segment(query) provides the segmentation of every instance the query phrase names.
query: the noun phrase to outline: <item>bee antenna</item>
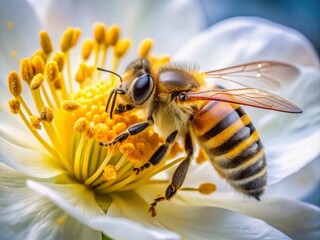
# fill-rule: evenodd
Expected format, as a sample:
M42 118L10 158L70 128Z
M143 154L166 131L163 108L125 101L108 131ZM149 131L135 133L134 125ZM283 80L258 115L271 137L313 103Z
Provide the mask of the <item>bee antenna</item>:
M122 77L118 74L117 73L110 70L105 69L103 68L97 67L97 70L106 72L111 73L117 76L118 78L119 76L120 81L123 82Z

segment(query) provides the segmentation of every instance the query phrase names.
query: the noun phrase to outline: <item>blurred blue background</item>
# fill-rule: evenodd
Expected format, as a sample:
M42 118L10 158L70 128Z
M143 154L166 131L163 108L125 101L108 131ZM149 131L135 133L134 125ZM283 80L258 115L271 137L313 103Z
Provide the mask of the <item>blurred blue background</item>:
M307 37L308 39L316 49L319 57L320 49L320 0L199 0L202 9L205 14L206 26L210 26L215 23L224 19L236 16L255 16L262 17L297 30ZM320 206L320 188L319 184L317 189L305 199L301 200ZM320 160L318 156L318 161Z
M320 0L199 0L205 14L206 22L207 26L224 19L235 16L259 16L298 30L300 32L308 38L316 49L319 56L320 50Z

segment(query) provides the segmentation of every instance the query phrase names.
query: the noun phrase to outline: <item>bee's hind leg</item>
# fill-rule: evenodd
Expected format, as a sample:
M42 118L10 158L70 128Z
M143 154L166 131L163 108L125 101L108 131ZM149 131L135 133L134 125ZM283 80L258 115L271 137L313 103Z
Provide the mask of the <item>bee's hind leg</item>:
M180 189L185 179L188 168L190 164L191 158L193 155L193 146L191 137L189 133L186 135L185 144L185 150L187 154L186 158L181 162L175 171L173 175L171 184L167 187L164 197L160 197L155 199L153 203L150 204L149 213L151 213L152 217L155 217L157 213L156 212L155 208L158 203L159 202L165 200L169 200L176 194L178 189Z

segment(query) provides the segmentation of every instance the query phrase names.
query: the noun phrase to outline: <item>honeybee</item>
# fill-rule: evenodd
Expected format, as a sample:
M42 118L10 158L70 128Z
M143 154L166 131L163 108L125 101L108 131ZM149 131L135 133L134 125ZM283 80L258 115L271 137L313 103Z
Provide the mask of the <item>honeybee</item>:
M144 169L158 164L164 157L170 147L178 137L184 139L185 158L176 169L173 175L171 183L167 188L163 197L156 198L150 205L149 211L153 217L157 214L155 208L159 201L171 199L182 186L191 160L194 156L194 148L196 143L204 150L218 174L222 177L237 191L259 200L266 186L267 180L267 170L264 149L258 134L249 117L240 105L244 105L271 110L290 113L302 113L301 109L283 98L266 91L248 87L233 89L224 89L218 88L208 89L203 84L206 78L217 78L222 81L227 80L239 83L243 85L255 81L257 85L270 84L275 86L281 84L281 79L286 73L292 78L299 74L298 68L284 63L267 61L255 62L213 71L201 72L182 64L170 63L161 67L152 66L147 58L139 58L128 65L123 76L105 69L97 69L115 74L121 79L121 84L112 91L106 105L106 111L110 111L110 118L115 113L122 113L135 108L144 110L146 114L146 121L129 127L109 143L99 143L103 146L108 146L125 140L128 136L138 134L150 126L155 125L166 138L166 142L156 150L147 163L139 168L134 168L137 174ZM118 94L122 102L116 106L116 101Z

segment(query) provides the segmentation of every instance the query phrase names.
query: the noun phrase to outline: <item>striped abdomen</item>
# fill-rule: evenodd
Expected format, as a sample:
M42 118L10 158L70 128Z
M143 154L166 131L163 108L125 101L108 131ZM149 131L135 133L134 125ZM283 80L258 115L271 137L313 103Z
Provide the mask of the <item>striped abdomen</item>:
M210 158L213 165L219 174L223 177L237 190L247 195L257 198L262 194L266 185L267 178L266 171L266 161L263 147L258 135L249 117L239 105L210 101L201 109L195 115L193 121L193 130L201 146Z

